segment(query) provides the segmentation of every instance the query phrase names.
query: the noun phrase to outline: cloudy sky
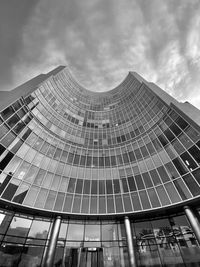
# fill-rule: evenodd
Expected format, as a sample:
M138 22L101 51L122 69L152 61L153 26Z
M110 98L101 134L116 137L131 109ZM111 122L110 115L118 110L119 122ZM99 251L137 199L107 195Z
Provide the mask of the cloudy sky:
M0 0L0 90L9 90L40 73L44 73L59 65L68 65L79 82L91 90L100 91L111 89L121 82L130 70L137 72L149 81L153 81L180 101L188 100L200 109L200 0L30 0Z

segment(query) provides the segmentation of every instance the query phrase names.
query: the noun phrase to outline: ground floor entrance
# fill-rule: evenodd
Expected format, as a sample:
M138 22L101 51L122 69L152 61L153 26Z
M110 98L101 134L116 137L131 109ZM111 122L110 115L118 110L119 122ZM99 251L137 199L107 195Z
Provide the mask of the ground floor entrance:
M103 248L98 248L94 247L90 248L67 248L66 246L65 253L63 260L63 265L67 267L104 267L103 254Z

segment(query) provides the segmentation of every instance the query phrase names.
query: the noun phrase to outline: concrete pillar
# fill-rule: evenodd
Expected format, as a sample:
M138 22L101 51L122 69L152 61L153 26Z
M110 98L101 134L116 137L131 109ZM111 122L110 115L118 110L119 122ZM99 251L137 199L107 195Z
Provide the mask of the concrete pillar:
M200 223L193 210L188 206L184 206L185 213L191 226L194 233L199 244L200 246Z
M126 216L124 219L125 228L127 240L128 249L129 259L130 267L137 267L137 263L135 250L134 248L132 234L130 222L129 218Z
M61 222L61 217L59 216L57 216L54 221L52 227L50 237L49 245L48 245L45 257L44 264L43 266L46 267L53 267L55 253L56 249L57 241L59 233Z

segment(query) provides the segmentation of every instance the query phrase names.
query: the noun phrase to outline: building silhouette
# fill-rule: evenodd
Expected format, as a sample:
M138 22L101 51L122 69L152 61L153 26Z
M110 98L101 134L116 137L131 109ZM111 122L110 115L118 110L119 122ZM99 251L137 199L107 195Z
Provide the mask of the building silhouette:
M149 83L135 72L130 72L121 84L109 91L99 93L90 91L84 88L75 80L67 67L61 66L48 73L40 75L9 92L0 91L0 267L15 266L112 267L147 266L200 266L200 222L199 215L200 175L200 111L187 102L180 103L153 83Z

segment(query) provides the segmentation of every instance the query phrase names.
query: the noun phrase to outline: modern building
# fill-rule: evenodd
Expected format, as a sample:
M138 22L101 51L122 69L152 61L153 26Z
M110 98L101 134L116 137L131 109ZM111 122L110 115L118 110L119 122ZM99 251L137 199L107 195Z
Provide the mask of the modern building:
M0 267L31 267L46 266L65 267L126 267L145 266L195 267L200 266L200 197L200 111L187 102L181 104L154 84L148 82L134 72L130 72L123 82L113 90L99 93L90 91L84 88L75 80L66 67L61 66L46 74L42 74L9 92L0 91Z

